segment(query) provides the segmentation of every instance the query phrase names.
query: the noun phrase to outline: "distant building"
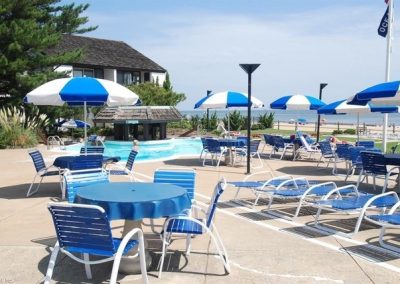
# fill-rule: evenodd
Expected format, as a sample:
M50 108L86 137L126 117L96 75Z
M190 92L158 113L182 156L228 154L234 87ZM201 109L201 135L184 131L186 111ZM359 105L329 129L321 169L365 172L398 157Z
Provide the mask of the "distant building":
M132 106L122 106L118 107L107 107L101 110L96 116L94 120L95 124L104 123L112 123L114 127L114 140L129 140L131 141L135 139L140 141L166 139L167 133L167 122L175 121L179 121L183 118L181 114L175 107L165 106L140 106L136 107Z
M80 60L70 65L62 65L57 67L56 71L68 71L72 77L92 77L110 80L124 85L128 85L150 81L156 82L158 81L161 86L164 81L167 71L162 67L124 42L72 35L63 35L59 44L55 47L47 51L48 54L57 54L81 48L84 50L84 55Z

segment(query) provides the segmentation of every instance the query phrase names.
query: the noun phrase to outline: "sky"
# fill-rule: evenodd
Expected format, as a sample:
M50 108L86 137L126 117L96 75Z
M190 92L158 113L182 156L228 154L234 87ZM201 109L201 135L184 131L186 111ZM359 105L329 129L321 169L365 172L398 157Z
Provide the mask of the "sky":
M323 101L327 103L347 98L371 85L383 82L385 78L386 54L386 39L377 35L378 25L386 9L385 0L119 0L102 0L70 1L65 0L61 3L86 3L91 4L84 15L89 17L89 25L99 25L97 30L83 35L107 39L124 41L168 70L174 90L185 93L187 99L178 105L179 110L191 110L196 102L206 95L207 89L216 92L230 90L247 92L247 74L239 67L239 63L258 63L262 65L252 75L252 94L264 102L267 107L274 100L285 95L302 94L318 97L320 83L329 83L323 92ZM395 19L391 75L392 81L400 78L400 47L396 36L400 34L399 22Z

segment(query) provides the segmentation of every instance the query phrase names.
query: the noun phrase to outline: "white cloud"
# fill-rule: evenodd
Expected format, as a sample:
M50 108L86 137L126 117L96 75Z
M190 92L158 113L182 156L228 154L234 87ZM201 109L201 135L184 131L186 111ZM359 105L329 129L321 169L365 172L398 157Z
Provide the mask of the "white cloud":
M320 82L326 82L330 85L324 90L324 97L327 102L348 97L361 89L384 80L386 40L377 35L376 30L383 12L361 6L356 9L349 7L336 8L328 7L315 11L253 18L245 15L209 13L211 11L179 11L174 14L168 14L141 12L128 12L118 13L118 17L99 14L89 14L92 23L101 25L95 36L111 38L103 35L112 35L113 39L123 40L157 62L169 71L175 90L186 93L188 99L178 107L182 109L191 109L196 101L205 95L207 89L218 91L229 89L247 91L247 76L237 64L242 63L261 63L260 68L253 74L253 94L262 100L267 105L274 99L284 95L299 93L317 95ZM399 61L396 52L399 44L395 41L393 63ZM393 64L393 74L399 74L399 67Z

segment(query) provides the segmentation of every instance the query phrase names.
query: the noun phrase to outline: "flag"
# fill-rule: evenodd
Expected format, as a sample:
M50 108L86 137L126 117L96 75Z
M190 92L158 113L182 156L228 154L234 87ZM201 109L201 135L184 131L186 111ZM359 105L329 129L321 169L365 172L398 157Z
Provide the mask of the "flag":
M386 37L388 30L388 25L389 21L388 18L389 6L386 10L386 11L381 20L380 24L378 28L378 34L383 37ZM388 0L385 0L386 4Z

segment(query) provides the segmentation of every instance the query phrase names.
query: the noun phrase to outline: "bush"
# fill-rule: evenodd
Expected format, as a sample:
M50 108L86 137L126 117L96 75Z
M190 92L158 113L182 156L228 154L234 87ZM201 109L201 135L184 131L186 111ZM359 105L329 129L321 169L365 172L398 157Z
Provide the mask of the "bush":
M114 130L113 128L105 127L107 128L103 128L99 129L98 134L101 136L113 136L114 134Z
M235 110L235 111L229 113L230 126L230 130L233 131L239 131L246 128L245 126L246 124L246 119L241 115L239 111ZM223 119L224 124L226 129L228 126L228 115L226 115Z
M341 130L335 130L332 132L332 136L333 135L343 134L343 131Z
M251 127L251 130L257 130L264 129L263 125L259 123L255 124L254 123Z
M261 124L263 128L273 128L274 120L274 113L270 113L268 114L267 112L262 115L260 115L258 120L259 124Z
M4 149L8 147L17 148L26 148L36 146L38 142L36 131L31 129L27 129L20 126L16 126L11 130L1 129L0 134L0 148Z
M354 129L346 129L342 132L346 134L355 135L356 134L356 130Z

